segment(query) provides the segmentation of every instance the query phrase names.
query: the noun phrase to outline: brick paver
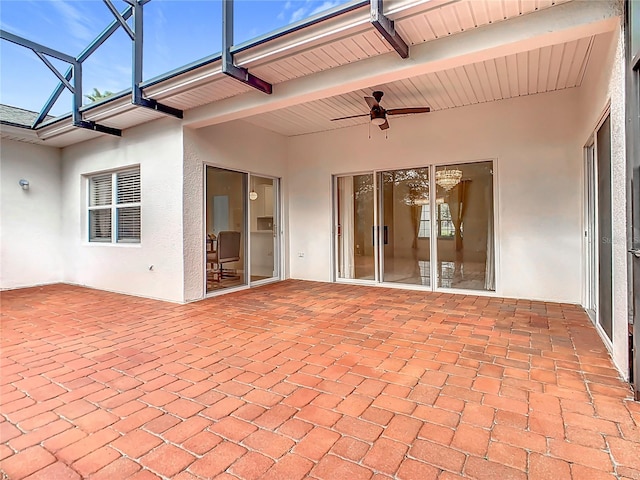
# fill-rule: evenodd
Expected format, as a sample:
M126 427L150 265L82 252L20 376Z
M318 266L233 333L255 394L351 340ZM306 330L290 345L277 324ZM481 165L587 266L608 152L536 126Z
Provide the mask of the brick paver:
M178 305L63 285L1 292L0 469L8 478L209 479L358 479L389 478L423 480L464 478L491 479L640 479L640 404L631 400L629 387L619 378L602 343L581 307L571 305L297 281L288 281L187 305Z

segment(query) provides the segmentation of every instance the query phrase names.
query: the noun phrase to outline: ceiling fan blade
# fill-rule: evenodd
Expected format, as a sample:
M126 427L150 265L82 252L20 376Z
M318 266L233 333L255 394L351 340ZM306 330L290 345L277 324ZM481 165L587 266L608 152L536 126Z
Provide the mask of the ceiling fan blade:
M378 101L376 101L376 99L372 97L367 97L369 96L365 97L364 98L370 109L374 108L374 107L379 105Z
M431 111L430 107L412 107L408 108L400 108L390 109L385 112L389 115L397 115L408 114L427 113Z
M387 119L385 119L385 122L378 127L382 130L385 130L389 128L390 126Z
M350 116L343 117L331 119L331 121L334 121L348 119L362 117L367 117L371 115L367 113L367 114L354 115Z

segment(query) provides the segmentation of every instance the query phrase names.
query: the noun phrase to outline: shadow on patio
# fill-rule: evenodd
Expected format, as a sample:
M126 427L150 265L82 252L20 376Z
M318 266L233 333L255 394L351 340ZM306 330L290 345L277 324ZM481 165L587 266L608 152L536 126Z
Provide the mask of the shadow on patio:
M64 285L2 292L2 389L0 422L2 470L10 478L75 479L232 478L403 479L587 479L640 478L640 404L631 401L629 387L619 379L604 346L581 308L568 305L296 281L285 282L188 305L177 305Z

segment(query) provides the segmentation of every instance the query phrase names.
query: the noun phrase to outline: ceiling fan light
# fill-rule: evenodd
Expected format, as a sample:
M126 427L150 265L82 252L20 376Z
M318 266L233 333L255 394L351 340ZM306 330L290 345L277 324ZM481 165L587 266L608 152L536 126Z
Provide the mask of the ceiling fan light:
M384 124L386 120L384 117L375 117L371 119L371 123L374 125L379 126Z

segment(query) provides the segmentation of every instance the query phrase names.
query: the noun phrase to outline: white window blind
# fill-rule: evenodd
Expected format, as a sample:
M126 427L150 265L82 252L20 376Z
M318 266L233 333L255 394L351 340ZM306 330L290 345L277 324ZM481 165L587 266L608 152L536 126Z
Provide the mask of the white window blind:
M89 237L89 242L126 243L139 243L141 235L141 217L140 168L133 168L105 174L101 174L89 177L89 205L88 209Z
M90 189L91 193L90 198L90 206L100 206L111 205L112 201L112 174L107 174L105 175L99 175L91 177L90 182Z

